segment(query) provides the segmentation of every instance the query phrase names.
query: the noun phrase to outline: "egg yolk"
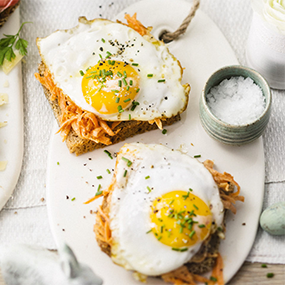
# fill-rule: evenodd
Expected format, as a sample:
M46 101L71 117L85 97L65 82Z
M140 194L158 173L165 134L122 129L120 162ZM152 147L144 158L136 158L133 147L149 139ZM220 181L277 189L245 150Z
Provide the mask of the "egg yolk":
M129 107L133 102L139 91L139 76L136 70L129 64L121 61L109 60L98 61L98 64L88 69L84 75L82 81L82 89L83 95L87 103L91 105L99 114L111 114L123 112L125 108Z
M189 192L177 190L175 191L169 192L154 200L151 207L150 218L153 226L151 231L159 241L168 246L171 246L173 250L180 250L184 251L185 247L191 246L197 243L197 242L205 240L209 235L212 221L212 215L210 210L206 203L198 197Z

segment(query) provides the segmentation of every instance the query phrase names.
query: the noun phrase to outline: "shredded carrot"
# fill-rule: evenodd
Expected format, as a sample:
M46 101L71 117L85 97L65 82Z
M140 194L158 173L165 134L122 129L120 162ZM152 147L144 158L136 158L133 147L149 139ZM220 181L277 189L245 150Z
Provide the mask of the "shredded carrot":
M155 120L151 120L147 122L152 125L155 123L160 130L163 130L162 124L162 120L160 119L153 119Z
M224 285L223 270L223 260L220 254L218 254L218 256L216 260L216 264L212 271L212 277L216 278L217 280L216 284L219 285Z
M161 275L162 279L166 282L170 282L176 285L180 284L195 285L196 285L193 274L189 272L186 266L182 266L177 269L168 273Z
M212 175L214 180L217 184L219 188L220 192L220 196L222 200L224 207L225 208L230 210L235 214L236 212L236 208L232 205L237 201L244 201L244 197L243 196L239 196L240 191L240 187L238 183L234 180L233 176L228 173L224 172L223 174L213 169L214 163L210 160L205 160L204 165ZM237 190L235 193L234 190L235 186Z
M59 119L60 123L60 127L59 131L64 141L67 137L72 128L80 138L94 141L97 143L102 143L108 145L112 143L109 137L106 137L106 133L109 136L113 136L118 133L120 129L114 132L114 128L120 123L112 123L111 128L106 121L102 120L92 113L87 111L83 110L70 100L70 99L67 95L63 94L62 90L55 85L52 79L52 75L46 67L43 77L39 75L41 74L36 73L35 76L38 81L50 91L51 95L50 100L53 101L57 99L59 106L61 110L61 115Z
M88 204L103 196L103 192L102 194L95 196L91 198L85 202L84 203L84 204Z
M147 34L148 33L148 29L144 26L141 23L141 22L136 19L137 14L135 13L132 17L128 14L125 15L125 19L127 20L128 26L135 30L136 31L141 35L143 36Z

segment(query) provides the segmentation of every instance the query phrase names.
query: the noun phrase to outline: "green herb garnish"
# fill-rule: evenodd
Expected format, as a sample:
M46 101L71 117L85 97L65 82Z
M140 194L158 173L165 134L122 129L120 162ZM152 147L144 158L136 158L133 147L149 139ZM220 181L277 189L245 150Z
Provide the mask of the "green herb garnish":
M5 58L9 61L11 62L16 56L14 52L13 47L17 50L19 50L19 53L24 57L27 53L28 42L25 40L19 37L20 32L23 27L26 23L32 23L30 22L24 22L20 27L20 28L16 35L5 35L4 33L4 38L0 39L0 66L2 66Z

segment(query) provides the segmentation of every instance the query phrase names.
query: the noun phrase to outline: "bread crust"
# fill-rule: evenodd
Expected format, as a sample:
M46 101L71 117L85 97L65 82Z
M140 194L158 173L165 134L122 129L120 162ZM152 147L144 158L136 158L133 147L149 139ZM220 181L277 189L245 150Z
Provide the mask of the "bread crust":
M158 129L157 124L151 124L147 121L138 121L132 120L130 121L123 121L117 126L113 130L116 134L116 130L121 129L118 133L113 136L105 135L111 140L111 144L115 144L122 141L130 137L153 130ZM70 152L75 154L80 155L93 150L106 147L106 145L102 143L97 143L93 141L85 139L80 138L75 132L72 128L66 139L66 144ZM59 118L61 114L61 110L58 103L57 99L53 101L51 99L51 93L46 87L42 85L43 87L44 93L52 108L54 115L57 120L59 127L60 123ZM180 114L177 115L162 121L162 126L172 125L175 122L180 120ZM42 61L38 68L40 76L43 78L46 66Z
M0 14L0 27L2 27L8 19L9 17L15 10L19 5L20 4L20 0L19 1L19 2L13 6L9 7L2 12Z

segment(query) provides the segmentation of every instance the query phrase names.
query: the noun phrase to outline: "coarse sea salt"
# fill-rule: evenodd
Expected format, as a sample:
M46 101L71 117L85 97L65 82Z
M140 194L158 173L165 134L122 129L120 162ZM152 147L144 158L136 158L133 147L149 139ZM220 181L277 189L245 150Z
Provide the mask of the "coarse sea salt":
M245 125L253 122L258 119L265 109L266 104L266 100L260 87L249 77L245 78L241 76L239 77L233 77L223 80L219 85L212 87L206 97L206 100L209 108L212 113L223 122L233 125Z

